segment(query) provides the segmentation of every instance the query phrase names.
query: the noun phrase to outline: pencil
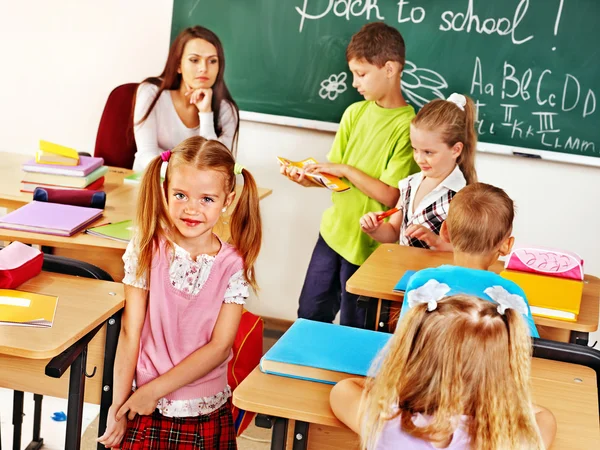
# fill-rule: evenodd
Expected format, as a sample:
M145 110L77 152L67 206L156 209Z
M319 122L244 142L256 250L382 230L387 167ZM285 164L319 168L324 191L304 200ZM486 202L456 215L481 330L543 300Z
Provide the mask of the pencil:
M395 207L383 213L376 216L377 220L380 221L394 214L399 211L399 208Z

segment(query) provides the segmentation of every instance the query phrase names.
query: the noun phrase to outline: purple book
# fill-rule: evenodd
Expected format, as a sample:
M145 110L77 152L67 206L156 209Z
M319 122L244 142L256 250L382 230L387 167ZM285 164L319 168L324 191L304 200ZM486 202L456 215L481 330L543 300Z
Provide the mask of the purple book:
M33 172L71 176L82 177L86 176L104 164L103 158L97 157L92 157L80 156L78 165L74 166L57 165L49 164L42 164L36 163L35 158L22 165L22 170L28 172Z
M102 215L103 210L99 209L52 203L33 201L0 218L0 228L5 228L20 231L25 231L64 236L71 236L82 229Z

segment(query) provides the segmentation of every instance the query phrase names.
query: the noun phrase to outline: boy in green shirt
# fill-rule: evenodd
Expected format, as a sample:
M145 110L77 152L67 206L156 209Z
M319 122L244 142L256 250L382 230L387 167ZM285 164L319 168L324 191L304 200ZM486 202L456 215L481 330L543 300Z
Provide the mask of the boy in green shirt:
M399 197L398 182L419 170L413 159L409 136L409 125L415 114L413 108L407 104L402 95L400 85L401 74L405 61L405 47L403 38L397 30L380 22L365 25L352 38L346 52L347 61L353 76L353 85L366 100L349 106L344 113L331 150L327 157L330 162L308 166L304 171L288 166L281 166L281 173L302 186L313 187L317 185L304 176L306 172L322 172L345 178L353 188L343 193L332 193L333 204L324 214L321 221L320 234L311 259L300 297L298 317L331 323L339 310L341 325L364 327L365 311L357 307L357 296L346 292L346 282L379 244L360 230L359 221L364 213L394 207Z

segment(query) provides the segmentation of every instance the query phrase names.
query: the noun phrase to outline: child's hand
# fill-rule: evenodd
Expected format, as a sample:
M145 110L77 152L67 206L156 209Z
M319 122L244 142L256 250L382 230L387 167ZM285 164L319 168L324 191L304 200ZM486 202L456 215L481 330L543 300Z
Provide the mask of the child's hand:
M412 224L406 230L404 235L408 238L414 238L422 241L426 243L432 250L438 249L443 246L444 243L440 236L431 231L430 229L422 225L418 225Z
M379 211L377 212L370 212L364 215L360 220L360 224L363 231L369 234L375 231L382 225L383 221L378 220L377 217L378 215L383 213L383 211Z
M129 420L133 420L137 414L142 415L149 415L153 413L156 408L159 399L154 396L149 385L144 385L136 390L121 407L116 414L116 420L120 421L125 418L129 418Z
M346 173L348 166L344 164L328 163L319 163L315 164L308 164L304 167L307 173L323 173L332 175L341 178L346 177Z
M190 103L195 105L198 109L199 112L204 113L212 112L212 97L213 93L211 88L205 88L193 89L186 85L187 89L185 96L188 96Z
M107 424L105 432L101 437L97 438L97 442L103 445L107 448L118 448L125 434L127 424L127 420L116 421L115 416L115 409L113 404L109 409L107 419Z
M309 178L305 176L305 171L294 166L282 164L280 162L280 173L296 183L301 185L305 187L309 187L322 186Z

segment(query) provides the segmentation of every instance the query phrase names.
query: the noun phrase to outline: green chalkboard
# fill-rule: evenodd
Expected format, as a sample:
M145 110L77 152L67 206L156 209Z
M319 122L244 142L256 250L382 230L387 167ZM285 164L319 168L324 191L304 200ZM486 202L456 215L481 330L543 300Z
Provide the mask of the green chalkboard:
M542 150L581 157L600 157L600 112L597 107L600 94L600 3L596 0L242 0L175 0L172 27L172 40L183 27L201 24L215 31L223 42L227 59L226 81L242 111L326 122L338 122L345 108L361 98L352 86L352 79L345 58L345 49L352 34L367 22L381 20L401 30L407 45L407 61L402 80L404 97L416 107L436 97L446 97L454 91L470 94L479 104L478 127L481 141L494 145Z

